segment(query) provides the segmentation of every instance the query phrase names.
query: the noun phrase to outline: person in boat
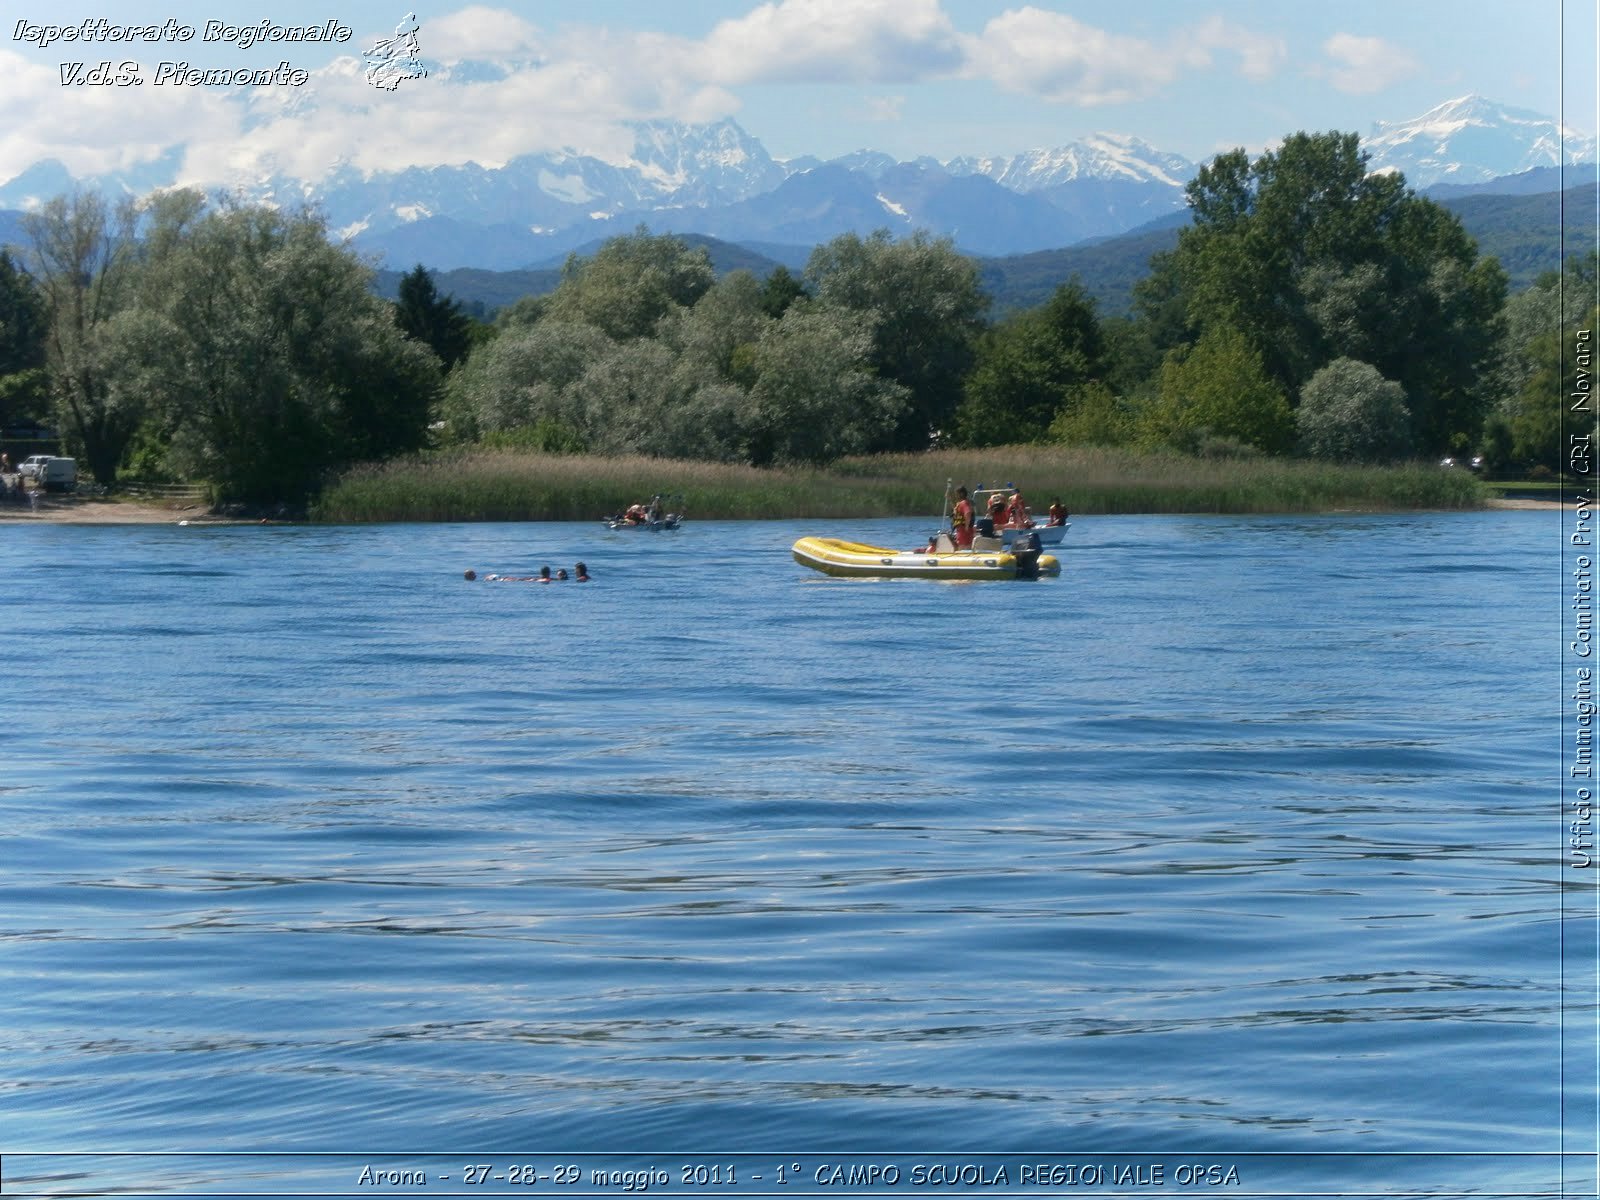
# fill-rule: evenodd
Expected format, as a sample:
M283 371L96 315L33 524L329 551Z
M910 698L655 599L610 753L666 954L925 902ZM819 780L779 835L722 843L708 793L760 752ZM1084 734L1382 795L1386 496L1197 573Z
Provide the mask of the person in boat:
M575 564L574 571L574 577L576 582L588 582L590 579L585 563L580 561Z
M990 496L988 503L988 515L997 530L1004 527L1006 515L1006 506L1004 497L997 493Z
M1048 511L1048 525L1053 526L1064 526L1070 514L1058 499L1054 499L1051 504Z
M1031 528L1033 524L1020 491L1013 491L1005 510L1005 524L1007 528L1020 529Z
M968 497L968 491L963 485L956 489L956 499L951 516L951 524L954 541L958 549L965 550L971 549L974 535L975 520L974 509Z

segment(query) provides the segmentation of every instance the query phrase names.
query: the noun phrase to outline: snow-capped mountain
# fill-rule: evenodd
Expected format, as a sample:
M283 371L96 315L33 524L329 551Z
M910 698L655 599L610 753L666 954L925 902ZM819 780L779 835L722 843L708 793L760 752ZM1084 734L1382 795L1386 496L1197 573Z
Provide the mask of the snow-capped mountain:
M1196 163L1127 135L1104 133L1015 155L903 161L869 148L825 162L809 157L780 162L733 120L700 125L655 121L628 125L632 144L605 157L575 151L523 155L493 168L473 163L365 172L345 163L310 181L257 162L249 179L216 181L245 197L284 205L314 202L326 214L330 228L394 266L516 268L539 262L642 223L660 232L703 233L727 240L807 246L849 232L930 230L972 253L1000 255L1059 248L1120 233L1179 212ZM1381 123L1363 143L1375 169L1401 170L1418 189L1444 181L1461 185L1565 162L1594 162L1595 140L1560 128L1551 118L1466 96L1407 122ZM74 181L58 163L43 160L0 187L0 208L28 208L75 185L138 194L176 182L185 147L177 145L129 174ZM455 64L450 73L470 78L470 64Z
M1402 122L1378 122L1363 142L1373 168L1403 171L1409 184L1418 189L1439 183L1476 183L1537 168L1595 161L1596 139L1560 124L1551 117L1470 95L1444 103L1418 117Z
M634 151L625 161L609 162L575 154L526 156L493 171L478 167L417 169L364 179L342 177L322 189L319 199L333 227L395 262L433 246L423 260L440 267L525 265L505 255L526 252L526 261L545 261L612 229L626 230L641 222L660 232L705 233L726 239L810 245L849 232L933 230L975 254L1002 254L1051 248L1119 232L1182 207L1182 185L1194 165L1132 139L1109 135L1009 159L964 159L945 164L926 156L907 163L868 148L824 162L810 157L779 163L732 120L699 127L660 122L636 124ZM472 250L472 226L484 227L481 253Z
M430 217L445 217L468 223L520 225L531 235L547 235L570 226L603 219L625 212L647 212L659 208L718 207L769 191L787 176L762 145L730 120L696 128L669 122L635 123L632 152L616 162L569 152L521 156L495 169L473 163L361 175L346 169L319 188L317 197L334 229L360 240Z
M1010 189L1025 193L1041 191L1088 179L1132 183L1152 183L1181 188L1194 173L1197 165L1180 155L1159 151L1137 138L1125 135L1100 133L1060 147L1032 150L1006 158L956 158L946 165L951 174L981 174Z

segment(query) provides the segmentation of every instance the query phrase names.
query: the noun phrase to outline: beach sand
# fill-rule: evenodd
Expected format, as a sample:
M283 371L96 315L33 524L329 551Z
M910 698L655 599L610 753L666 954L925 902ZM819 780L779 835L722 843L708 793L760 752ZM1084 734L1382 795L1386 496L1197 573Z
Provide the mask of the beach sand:
M41 495L36 502L0 502L0 524L11 522L42 522L84 524L174 524L184 521L192 523L230 524L249 523L210 515L204 505L190 502L172 504L124 498L111 498L68 495Z

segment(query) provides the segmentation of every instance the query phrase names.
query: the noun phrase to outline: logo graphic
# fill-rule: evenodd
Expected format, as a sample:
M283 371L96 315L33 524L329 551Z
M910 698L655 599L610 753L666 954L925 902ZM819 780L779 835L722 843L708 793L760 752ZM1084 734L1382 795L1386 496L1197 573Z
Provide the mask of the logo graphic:
M401 80L425 78L428 73L420 57L420 46L417 36L420 26L414 13L408 13L396 27L395 37L380 39L362 55L368 64L365 75L371 86L393 91Z

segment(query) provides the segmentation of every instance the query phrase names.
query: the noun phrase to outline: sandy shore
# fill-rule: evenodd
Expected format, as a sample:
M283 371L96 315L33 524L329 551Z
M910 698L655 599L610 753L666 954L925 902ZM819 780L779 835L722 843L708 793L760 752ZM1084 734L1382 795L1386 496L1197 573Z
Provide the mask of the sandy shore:
M185 521L192 523L236 524L244 522L209 515L204 505L193 503L169 504L120 498L105 498L53 495L40 497L37 503L0 502L0 523L29 521L80 524L174 524Z
M1488 507L1498 509L1531 509L1535 510L1548 509L1575 509L1579 506L1574 502L1563 503L1558 501L1521 498L1502 498L1488 500Z

